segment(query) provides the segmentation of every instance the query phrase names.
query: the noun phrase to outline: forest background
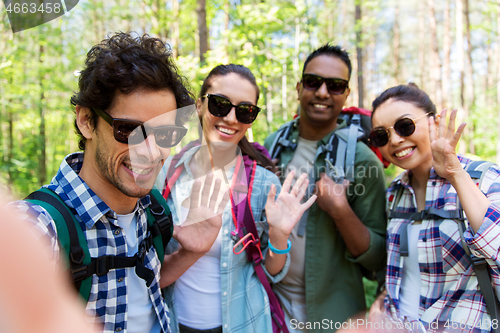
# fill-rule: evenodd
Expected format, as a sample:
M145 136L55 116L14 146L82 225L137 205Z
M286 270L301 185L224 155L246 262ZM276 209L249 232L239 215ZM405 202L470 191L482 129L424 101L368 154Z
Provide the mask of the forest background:
M43 25L13 34L4 5L0 3L0 184L15 197L23 197L51 180L65 154L79 150L73 125L74 114L68 100L77 88L78 72L82 68L87 51L107 35L119 31L133 31L159 37L170 44L179 68L197 95L203 79L214 66L221 63L240 63L250 68L257 78L261 93L259 104L263 110L248 134L250 140L262 143L265 137L295 115L298 104L295 85L299 81L304 60L312 50L328 42L339 44L350 53L354 71L350 83L351 93L345 106L358 106L370 109L372 100L388 87L412 81L430 94L438 109L445 107L459 109L459 119L468 123L458 151L500 163L500 0L226 0L80 0L77 6L67 14ZM389 180L398 170L391 166L386 172Z

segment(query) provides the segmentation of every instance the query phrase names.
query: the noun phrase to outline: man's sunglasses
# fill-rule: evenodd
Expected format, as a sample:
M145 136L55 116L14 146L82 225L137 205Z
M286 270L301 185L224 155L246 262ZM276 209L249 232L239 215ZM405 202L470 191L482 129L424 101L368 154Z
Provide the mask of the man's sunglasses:
M213 94L207 94L201 97L203 98L208 97L208 109L211 114L217 117L223 117L229 114L232 108L235 108L236 117L238 121L245 124L249 124L253 122L256 118L259 112L260 112L260 108L252 104L246 103L241 103L237 105L233 105L228 99L222 96Z
M325 78L318 75L312 74L302 74L302 84L305 89L312 90L318 90L322 85L325 81L327 89L330 94L336 95L340 95L344 93L348 86L348 81L344 79L338 78Z
M369 140L372 145L376 147L381 147L385 146L388 142L390 137L390 133L389 129L393 128L398 135L403 137L407 137L411 135L415 132L416 126L416 121L434 112L429 112L414 119L407 117L402 118L396 121L394 125L385 129L383 128L376 128L372 130L369 136Z
M113 118L108 114L106 112L96 108L90 108L95 112L112 127L115 140L121 143L129 144L133 145L142 143L150 134L154 134L156 143L159 146L163 148L170 148L177 145L187 133L187 129L181 126L170 125L157 127L150 127L141 122L124 119ZM140 130L136 129L140 126Z

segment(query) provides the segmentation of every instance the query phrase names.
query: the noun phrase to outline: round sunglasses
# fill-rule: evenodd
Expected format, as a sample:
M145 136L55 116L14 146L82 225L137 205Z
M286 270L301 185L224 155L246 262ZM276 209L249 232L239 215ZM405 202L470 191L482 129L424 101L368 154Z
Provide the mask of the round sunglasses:
M411 135L415 132L416 126L416 121L434 112L429 112L414 119L408 117L404 117L396 121L394 125L390 127L386 128L376 128L372 130L369 136L369 141L373 146L377 147L381 147L385 146L388 142L390 137L390 133L389 129L393 128L398 135L403 137L407 137Z
M245 124L249 124L253 122L256 118L261 109L253 104L247 103L241 103L237 105L232 104L227 98L219 95L213 94L207 94L201 97L202 98L208 97L208 109L211 114L217 117L223 117L229 114L233 107L235 108L236 117L238 121Z
M156 143L159 147L166 148L171 148L177 145L187 133L187 129L182 126L169 125L157 127L151 127L147 126L142 122L116 118L112 117L104 111L96 108L90 108L95 112L112 127L115 140L121 143L134 145L142 143L150 134L154 134Z
M330 94L336 95L340 95L344 93L348 86L348 81L344 79L338 78L325 78L321 76L313 74L302 74L302 84L305 89L310 90L318 90L322 85L325 81L327 89Z

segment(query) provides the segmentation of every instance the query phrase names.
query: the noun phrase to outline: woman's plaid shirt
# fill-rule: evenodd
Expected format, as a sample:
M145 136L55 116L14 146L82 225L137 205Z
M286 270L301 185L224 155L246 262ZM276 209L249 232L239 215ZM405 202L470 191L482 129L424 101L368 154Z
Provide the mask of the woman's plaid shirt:
M469 257L463 249L457 223L452 219L422 220L418 241L418 257L421 281L419 310L420 320L429 332L437 331L489 332L497 323L492 324ZM475 256L485 258L488 263L490 275L497 295L500 295L500 276L498 255L500 247L500 170L496 165L486 171L480 188L491 202L480 228L475 234L469 226L463 236ZM399 317L399 294L404 260L399 251L401 227L411 221L395 218L389 220L387 234L388 262L386 280L387 296L385 302L386 308L393 317ZM448 210L456 210L456 191L447 180L438 176L435 171L431 169L426 192L426 210L430 207ZM404 212L417 212L417 207L414 192L410 184L411 171L405 171L393 181L387 192L388 208L392 204L399 186L403 186L404 190L395 211ZM463 167L472 161L463 157L459 157Z

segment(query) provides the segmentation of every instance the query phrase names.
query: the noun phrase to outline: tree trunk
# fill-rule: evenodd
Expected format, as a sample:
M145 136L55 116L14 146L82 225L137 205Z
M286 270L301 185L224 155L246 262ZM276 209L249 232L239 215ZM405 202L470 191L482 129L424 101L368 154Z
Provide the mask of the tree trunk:
M180 55L179 48L180 39L179 8L179 0L172 0L172 7L174 18L173 17L172 34L172 46L173 54L174 58L176 58Z
M434 0L427 0L428 9L429 13L429 24L431 39L431 75L432 81L431 95L434 95L434 102L439 111L442 109L441 78L441 63L439 55L437 36L437 26L435 16Z
M469 0L464 0L464 13L466 30L467 52L466 56L465 77L467 84L465 87L467 99L465 104L467 111L467 116L466 120L468 123L464 131L464 135L468 140L468 146L470 154L475 154L474 135L474 124L471 115L474 109L475 101L475 97L473 80L472 53L469 13Z
M450 14L450 0L447 0L445 4L444 13L444 22L443 45L443 68L442 91L442 101L443 107L449 107L453 104L452 101L450 84L451 80L451 55L451 44L450 27L451 23Z
M425 26L426 28L425 21L425 4L423 1L419 1L419 15L418 24L419 52L418 59L419 57L419 63L420 73L419 77L420 81L419 86L422 90L427 91L427 83L426 70L427 66L426 61L426 49Z
M208 37L208 32L206 16L206 0L197 0L198 5L196 11L198 20L199 44L199 52L200 52L199 56L201 65L205 63L205 55L209 48Z
M39 185L42 186L46 181L47 170L46 167L46 158L47 160L46 151L46 127L45 123L44 92L43 82L44 76L43 72L39 76L40 95L39 108L40 121L39 136L39 146L40 150L39 165L39 170L38 175ZM45 53L44 46L40 44L39 53L39 70L43 71L43 58Z
M358 107L363 108L364 94L363 61L362 35L362 26L361 22L362 16L361 4L361 0L356 0L355 13L356 38L357 67L358 89Z
M394 58L393 63L393 71L394 85L399 85L400 79L400 37L399 14L399 2L400 1L396 0L394 17L393 36L393 54Z
M467 119L467 110L465 110L464 89L464 57L465 59L463 40L464 36L463 29L463 0L456 0L456 34L457 56L457 67L459 74L459 81L460 87L459 96L458 123L460 123ZM466 153L467 146L464 144L459 144L458 151L462 154Z

